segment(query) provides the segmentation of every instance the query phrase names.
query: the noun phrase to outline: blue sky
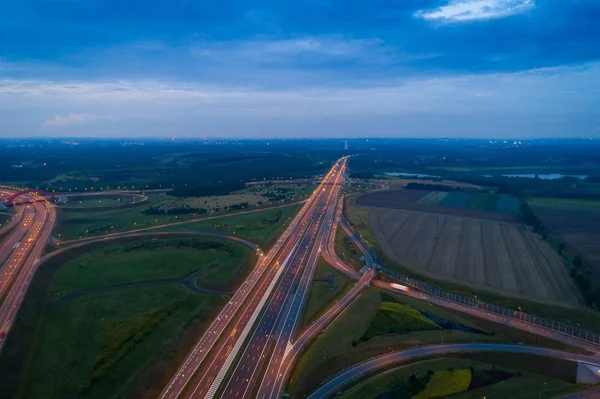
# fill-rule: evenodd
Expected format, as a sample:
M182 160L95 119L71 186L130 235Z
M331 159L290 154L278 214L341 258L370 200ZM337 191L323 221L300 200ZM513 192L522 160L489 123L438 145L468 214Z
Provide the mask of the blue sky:
M115 0L23 0L2 4L0 15L0 137L58 136L197 137L285 137L600 137L600 3L596 0L322 0L285 2L281 1Z

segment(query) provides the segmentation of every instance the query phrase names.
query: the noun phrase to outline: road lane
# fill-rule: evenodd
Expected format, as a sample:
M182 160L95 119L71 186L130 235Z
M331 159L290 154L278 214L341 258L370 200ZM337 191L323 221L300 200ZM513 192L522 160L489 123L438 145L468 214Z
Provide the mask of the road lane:
M593 356L582 355L550 349L506 344L467 343L463 344L448 344L425 346L407 350L392 352L360 363L344 370L328 380L308 396L309 399L324 399L330 397L352 382L377 371L386 369L405 362L428 356L437 356L460 353L487 352L519 353L543 356L587 363L600 366L600 358Z

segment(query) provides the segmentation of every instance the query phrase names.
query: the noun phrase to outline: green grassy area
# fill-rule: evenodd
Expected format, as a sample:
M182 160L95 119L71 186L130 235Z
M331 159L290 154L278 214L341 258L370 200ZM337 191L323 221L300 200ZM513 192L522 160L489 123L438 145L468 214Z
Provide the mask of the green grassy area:
M440 326L428 319L415 309L407 305L395 302L384 302L380 303L380 307L373 318L369 326L360 339L365 341L377 336L389 334L400 334L415 331L440 330Z
M178 216L180 215L147 215L141 214L146 205L141 205L138 207L123 209L104 210L91 213L84 211L68 211L58 208L57 217L57 223L53 234L61 239L67 240L76 238L94 236L100 236L104 234L129 230L136 228L149 227L155 225L194 217L193 214ZM148 195L150 200L149 205L155 206L164 201L165 193L158 194L152 193Z
M467 391L471 383L471 371L468 369L461 369L457 370L444 370L436 371L430 378L424 390L413 398L415 399L428 399L439 398L460 393Z
M137 195L132 195L128 196L124 194L117 196L110 196L110 195L94 197L81 196L71 199L64 204L58 205L61 206L82 208L101 207L107 207L111 206L118 205L130 204L141 200L143 196Z
M253 209L267 208L275 204L265 203L259 207L255 205L233 210L227 210L221 206L218 210L205 208L201 197L191 199L168 196L164 193L148 193L149 202L132 208L105 210L98 210L92 213L84 211L58 209L57 224L53 234L63 240L94 236L101 236L105 234L155 226L167 223L187 220L198 219L223 215L224 216ZM164 213L163 209L187 209L191 213L174 214ZM154 208L156 213L150 214L144 214L150 207ZM206 209L206 213L194 212L197 207ZM211 201L227 196L212 197Z
M299 331L318 318L333 302L341 297L354 285L354 281L330 266L324 259L320 258L314 276L312 284L309 291L309 296L306 303L301 320ZM328 280L326 281L316 281L318 280Z
M360 260L363 255L359 248L356 246L352 240L340 226L336 232L335 245L335 249L338 256L347 264L353 267L354 269L359 270L364 266L364 262Z
M514 368L500 367L494 363L494 354L485 354L492 357L490 362L456 358L447 358L426 360L402 366L384 373L379 374L346 390L339 398L346 399L374 399L383 394L395 394L395 398L403 399L401 388L407 384L413 375L422 378L431 372L443 371L451 369L469 369L473 371L472 387L468 391L452 396L452 398L467 399L480 399L484 397L491 399L515 398L514 399L537 398L541 391L542 398L550 398L562 394L578 390L584 388L569 382L555 378L530 372L521 371L519 367ZM473 384L477 381L477 376L491 371L495 374L513 375L508 378L499 382L489 381L489 385L476 388Z
M4 213L0 212L0 227L10 220L12 217L13 216L7 213Z
M10 397L80 398L156 397L178 364L173 358L185 353L193 343L188 337L196 338L226 301L228 297L196 293L180 283L181 279L211 265L226 266L237 279L230 274L228 288L233 290L255 261L253 251L240 244L210 239L194 240L165 239L154 241L135 241L103 247L98 244L53 259L41 266L34 278L15 323L6 339L6 345L0 357L0 391Z
M477 193L471 195L467 203L466 207L469 209L479 210L492 211L496 210L497 200L498 202L498 196L494 194L484 193Z
M344 216L351 222L353 227L358 231L367 244L379 252L379 245L370 227L370 217L369 210L363 207L357 206L355 204L356 198L361 194L357 193L355 194L347 195L344 200Z
M535 209L543 209L564 211L585 212L600 212L600 201L579 199L557 198L532 198L527 201L531 207Z
M438 205L442 206L462 208L466 208L469 201L472 196L471 194L459 192L452 192L441 201Z
M449 195L449 192L445 191L431 191L417 201L418 203L430 205L437 205Z
M386 256L382 252L377 245L371 243L377 244L369 227L369 217L368 210L354 205L352 200L345 208L345 215L362 237L369 237L367 241L369 245L376 250L378 263L394 271L438 287L446 292L453 293L467 297L476 297L483 301L515 310L520 308L523 312L564 322L579 324L582 328L591 332L600 333L600 314L589 309L581 308L564 307L535 301L509 297L479 288L475 289L470 287L418 274Z
M292 220L294 216L302 206L302 204L296 204L280 208L272 209L267 209L247 214L232 215L220 218L208 220L200 220L197 222L174 226L170 226L153 230L158 232L173 231L193 231L210 232L230 235L246 239L261 246L261 248L265 250L271 246L278 237L287 223Z
M250 249L232 242L199 238L178 238L176 239L142 240L121 244L113 244L106 247L88 251L67 262L57 271L53 284L52 295L57 296L64 295L68 293L100 288L139 283L146 281L182 279L196 271L199 267L209 265L215 258L219 258L220 266L224 266L236 276L244 273L248 263L247 259ZM231 271L227 266L232 266Z
M313 389L326 378L351 365L374 356L394 350L398 350L428 344L458 342L484 342L521 343L581 352L581 350L559 342L525 332L504 324L490 322L404 296L400 295L385 293L395 301L419 311L484 332L486 334L456 330L440 330L414 331L401 334L390 334L377 336L365 341L360 339L368 329L381 306L381 290L374 288L369 288L326 330L318 337L301 357L293 373L289 388L290 393L299 396Z

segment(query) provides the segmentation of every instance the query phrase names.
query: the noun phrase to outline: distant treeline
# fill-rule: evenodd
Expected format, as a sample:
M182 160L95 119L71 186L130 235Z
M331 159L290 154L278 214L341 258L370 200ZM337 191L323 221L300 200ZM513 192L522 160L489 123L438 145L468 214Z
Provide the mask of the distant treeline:
M570 275L574 280L585 300L597 307L600 307L600 286L593 284L591 276L592 272L589 266L585 264L580 256L576 255L569 261ZM525 222L533 227L534 231L542 235L545 240L547 237L546 228L542 222L535 214L525 199L521 198L521 212L524 218ZM566 257L564 253L565 243L558 243L557 248L559 255Z
M59 191L81 192L111 189L172 189L175 196L199 196L222 195L244 188L246 182L266 180L311 178L328 170L334 161L344 154L342 141L293 140L261 141L143 141L128 143L117 140L86 140L70 145L58 140L34 141L5 142L4 147L0 139L0 181L27 186Z

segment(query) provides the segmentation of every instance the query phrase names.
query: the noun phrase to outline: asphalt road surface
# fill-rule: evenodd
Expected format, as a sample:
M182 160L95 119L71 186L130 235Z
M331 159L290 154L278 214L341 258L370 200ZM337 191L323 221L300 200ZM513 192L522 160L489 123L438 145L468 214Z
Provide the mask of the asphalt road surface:
M399 364L426 356L437 356L460 353L489 352L519 353L537 355L574 361L579 361L600 366L600 358L593 356L582 355L550 349L517 345L468 343L462 344L450 344L426 346L407 350L389 353L366 361L346 369L328 380L308 396L309 399L322 399L330 397L352 382L377 371L387 369Z

